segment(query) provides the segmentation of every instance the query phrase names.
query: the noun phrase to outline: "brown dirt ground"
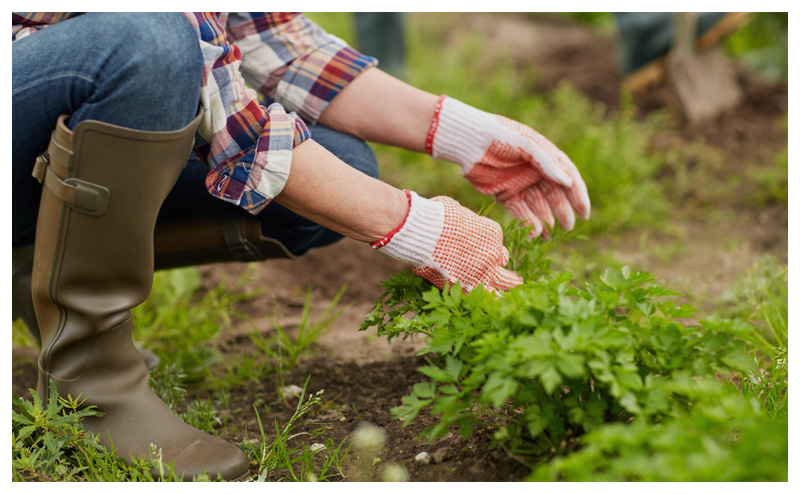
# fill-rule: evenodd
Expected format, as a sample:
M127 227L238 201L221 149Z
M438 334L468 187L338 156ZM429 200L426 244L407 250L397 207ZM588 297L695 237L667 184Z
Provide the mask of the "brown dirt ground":
M349 436L361 421L368 421L386 429L388 446L382 455L380 466L393 461L405 465L412 481L513 481L525 479L527 469L500 449L489 449L489 431L481 430L465 441L455 433L429 446L414 438L433 418L423 415L406 429L389 412L424 377L415 370L422 360L414 355L421 342L391 343L356 329L383 289L379 282L402 266L356 242L346 240L295 261L281 260L258 264L244 289L269 286L267 293L241 306L263 333L270 334L276 305L284 326L291 329L302 309L306 287L314 285L314 306L322 310L345 283L349 287L341 303L353 304L332 326L294 370L283 376L284 383L301 386L310 375L309 391L324 389L325 407L309 416L309 421L324 424L325 433L309 442L341 441ZM691 204L682 204L682 214L676 215L683 249L666 257L641 248L635 237L602 240L617 259L645 267L674 287L716 299L759 254L769 253L788 261L788 212L785 205L748 206L734 198L714 208L725 213L710 215ZM518 64L536 64L539 92L566 80L613 111L619 107L619 74L616 67L613 36L601 36L573 24L527 16L501 15L486 23L482 14L467 15L462 29L484 29L489 33L487 50L510 50ZM788 91L786 84L769 85L738 68L746 99L738 108L702 126L683 129L676 138L688 141L700 137L723 154L726 169L720 179L731 173L740 173L750 163L769 162L787 145L787 135L779 124L787 109ZM276 375L268 375L258 384L242 385L232 393L230 409L225 413L228 440L241 441L246 427L252 439L256 430L253 403L261 403L260 414L269 428L276 418L282 425L291 416L296 399L284 404L276 395ZM26 388L35 386L35 351L15 348L13 354L13 392L27 396ZM665 107L677 110L677 100L669 85L663 84L636 98L637 107L643 112ZM206 286L213 286L225 271L231 280L248 268L243 265L201 267ZM346 480L360 479L352 460L345 467ZM435 459L428 465L414 461L415 456L425 450ZM248 331L252 324L243 320L233 330ZM241 352L242 348L232 344L226 351ZM247 338L233 338L240 345L247 345ZM306 430L319 429L319 425L308 424Z

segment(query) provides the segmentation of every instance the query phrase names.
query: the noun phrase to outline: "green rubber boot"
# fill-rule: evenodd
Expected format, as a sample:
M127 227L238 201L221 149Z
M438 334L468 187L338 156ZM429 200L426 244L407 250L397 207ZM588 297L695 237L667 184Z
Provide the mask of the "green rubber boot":
M132 339L131 309L148 298L153 280L153 232L159 208L180 174L190 152L199 117L184 129L170 132L144 132L93 121L80 122L72 132L65 126L66 116L61 116L48 148L49 161L39 158L34 174L44 181L36 235L32 282L33 301L42 341L39 363L38 393L48 400L48 384L52 379L61 396L80 397L105 415L84 419L84 429L99 435L101 443L123 457L151 459L151 443L160 451L163 464L172 466L177 475L188 481L205 471L213 478L240 479L249 473L247 458L236 446L184 424L149 388L149 372Z

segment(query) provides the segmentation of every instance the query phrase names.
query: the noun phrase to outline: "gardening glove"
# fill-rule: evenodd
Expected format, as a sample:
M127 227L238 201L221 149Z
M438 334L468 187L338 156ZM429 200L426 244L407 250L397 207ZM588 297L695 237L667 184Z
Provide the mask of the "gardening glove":
M494 196L496 201L504 205L514 217L522 222L533 226L532 236L549 235L543 224L553 226L555 217L563 229L570 230L575 226L575 213L588 220L590 213L590 202L585 184L577 168L565 154L539 133L525 125L502 116L486 113L447 96L441 96L427 139L427 152L434 158L460 164L463 176L481 193Z
M409 212L403 223L383 239L370 244L382 253L413 266L412 271L442 289L448 284L460 283L465 294L481 284L487 289L496 293L502 290L507 290L522 283L522 277L514 272L504 269L509 260L509 252L503 244L503 234L500 225L491 219L479 215L462 206L452 198L442 196L429 199L421 197L414 192L406 191L409 202Z

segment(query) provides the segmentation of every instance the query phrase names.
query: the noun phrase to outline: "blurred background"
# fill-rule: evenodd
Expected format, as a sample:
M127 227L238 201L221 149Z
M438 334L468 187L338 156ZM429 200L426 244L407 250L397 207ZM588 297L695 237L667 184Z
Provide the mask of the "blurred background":
M578 224L577 231L555 253L559 269L570 269L580 278L607 266L627 265L652 272L672 288L682 291L697 307L712 310L728 308L750 282L770 283L772 293L786 292L788 244L788 13L698 14L694 20L699 44L702 39L706 51L716 50L730 74L727 81L701 67L702 59L684 76L715 91L714 84L733 83L734 98L713 108L707 116L693 119L691 110L704 95L681 94L683 82L670 72L668 52L676 48L674 18L668 13L624 14L598 13L407 13L361 18L351 13L308 13L324 28L364 52L382 59L380 67L429 92L449 95L484 110L504 115L532 126L566 152L581 170L592 200L592 219ZM451 195L478 211L488 200L473 190L454 165L383 146L375 146L383 179L397 186L413 189L424 195ZM502 222L511 217L498 206L489 215Z

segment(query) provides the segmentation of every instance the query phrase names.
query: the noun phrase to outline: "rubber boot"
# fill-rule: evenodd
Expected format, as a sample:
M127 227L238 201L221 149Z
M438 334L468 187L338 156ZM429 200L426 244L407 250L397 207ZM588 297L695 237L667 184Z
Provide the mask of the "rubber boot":
M215 263L232 262L258 262L270 259L296 259L280 241L262 236L260 220L245 213L241 215L231 214L204 217L176 218L157 221L154 236L155 270L169 269ZM12 320L22 318L32 336L41 344L40 331L35 317L31 295L31 274L33 262L33 245L12 249ZM149 370L155 370L161 361L157 355L143 347L137 346Z
M41 336L33 305L31 293L31 283L34 245L12 249L12 321L21 318L25 324L29 333L35 338L41 349ZM147 348L136 345L148 369L152 371L157 368L161 359Z
M52 379L61 396L79 397L105 415L85 418L83 428L98 435L101 443L123 457L151 459L151 443L160 454L164 465L171 465L176 475L188 481L206 470L212 478L237 479L249 474L247 457L235 446L184 424L149 388L149 373L132 340L131 308L143 302L150 294L153 275L153 231L159 208L177 178L188 157L199 118L180 131L154 132L137 131L93 121L81 121L71 134L62 115L48 147L49 161L39 158L33 174L44 180L36 237L31 293L43 343L39 358L38 393L48 400L48 384Z
M182 218L174 218L158 221L156 225L154 246L155 250L155 270L225 262L259 262L271 259L296 259L280 241L263 236L259 219L248 214L221 214L217 216Z

